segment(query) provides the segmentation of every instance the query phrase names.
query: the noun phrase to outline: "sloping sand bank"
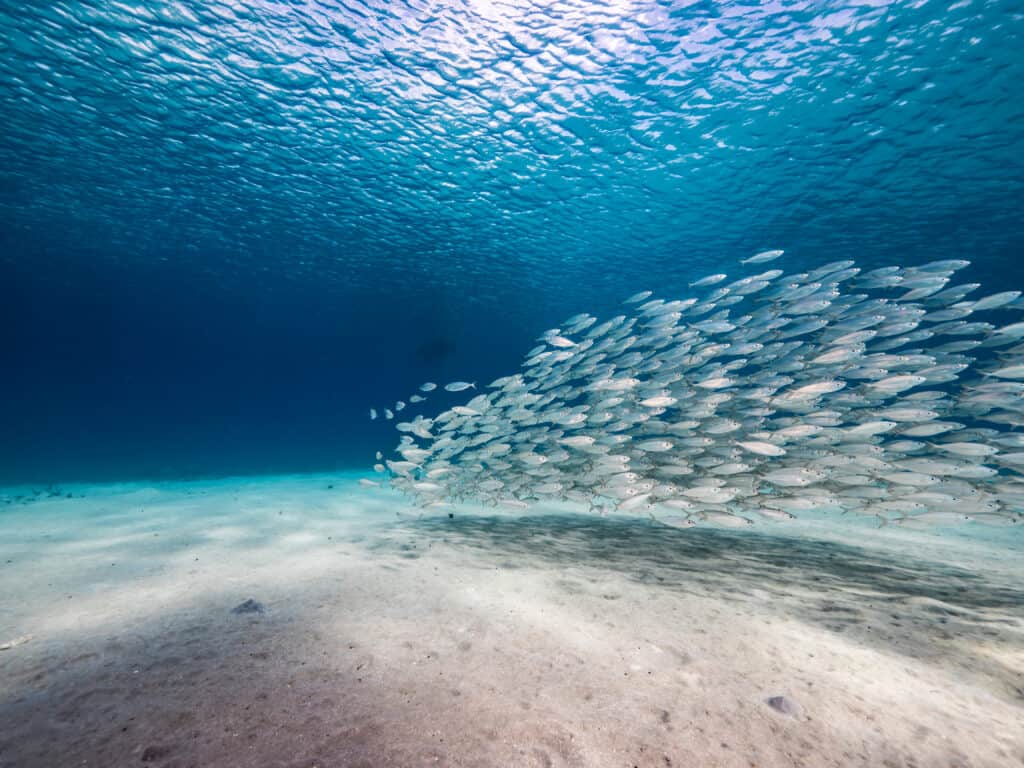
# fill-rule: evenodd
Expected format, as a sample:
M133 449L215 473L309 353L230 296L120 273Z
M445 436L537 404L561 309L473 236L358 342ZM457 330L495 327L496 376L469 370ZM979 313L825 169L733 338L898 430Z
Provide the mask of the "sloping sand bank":
M0 766L268 766L295 768L346 766L787 766L1024 766L1024 535L1015 529L924 532L875 529L861 520L815 520L759 526L752 532L666 528L641 520L579 516L569 507L535 509L521 518L476 508L425 518L389 492L361 489L349 475L63 488L59 497L10 488L0 494L0 762ZM231 612L249 597L261 604L248 612Z

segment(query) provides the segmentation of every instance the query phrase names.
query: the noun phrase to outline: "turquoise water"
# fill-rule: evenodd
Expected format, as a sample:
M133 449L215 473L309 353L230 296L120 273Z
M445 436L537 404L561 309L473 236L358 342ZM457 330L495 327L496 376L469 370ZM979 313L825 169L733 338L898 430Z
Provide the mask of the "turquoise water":
M388 425L366 419L366 407L404 397L422 380L487 379L512 372L537 335L577 311L607 315L625 295L652 287L668 298L687 296L687 282L766 247L787 249L778 266L792 273L849 257L865 268L959 257L973 261L962 277L995 290L1023 287L1024 107L1016 96L1024 71L1024 10L1017 2L568 2L507 3L466 0L460 3L212 2L0 4L0 350L0 481L34 483L361 468L394 439Z

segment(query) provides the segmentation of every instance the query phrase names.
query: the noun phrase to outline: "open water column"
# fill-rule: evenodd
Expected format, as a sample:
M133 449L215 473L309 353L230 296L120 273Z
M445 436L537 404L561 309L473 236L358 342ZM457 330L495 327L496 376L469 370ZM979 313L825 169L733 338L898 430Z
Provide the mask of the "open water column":
M299 0L0 3L0 767L551 768L1005 768L1024 765L1024 281L1024 6L1013 0L721 0Z

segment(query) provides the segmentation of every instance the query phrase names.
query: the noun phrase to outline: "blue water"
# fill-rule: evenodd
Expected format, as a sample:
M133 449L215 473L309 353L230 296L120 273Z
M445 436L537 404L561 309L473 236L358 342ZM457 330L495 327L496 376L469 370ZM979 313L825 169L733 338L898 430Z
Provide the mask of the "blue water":
M537 334L575 312L608 313L625 295L651 287L666 296L685 296L687 282L767 247L787 249L778 267L795 271L850 257L865 267L964 257L974 262L962 278L1001 288L1024 288L1024 3L1016 2L488 2L323 2L0 3L0 482L37 482L303 471L361 466L395 439L389 424L367 420L366 411L407 396L422 380L489 379L513 371Z

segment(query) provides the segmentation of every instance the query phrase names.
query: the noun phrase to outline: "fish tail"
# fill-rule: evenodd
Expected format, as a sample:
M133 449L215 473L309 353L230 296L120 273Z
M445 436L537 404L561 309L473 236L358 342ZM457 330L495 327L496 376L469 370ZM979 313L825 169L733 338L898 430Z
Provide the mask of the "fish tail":
M879 527L880 528L886 527L890 521L883 516L879 514L880 515L876 515L880 522ZM903 518L897 518L894 522L898 523Z

